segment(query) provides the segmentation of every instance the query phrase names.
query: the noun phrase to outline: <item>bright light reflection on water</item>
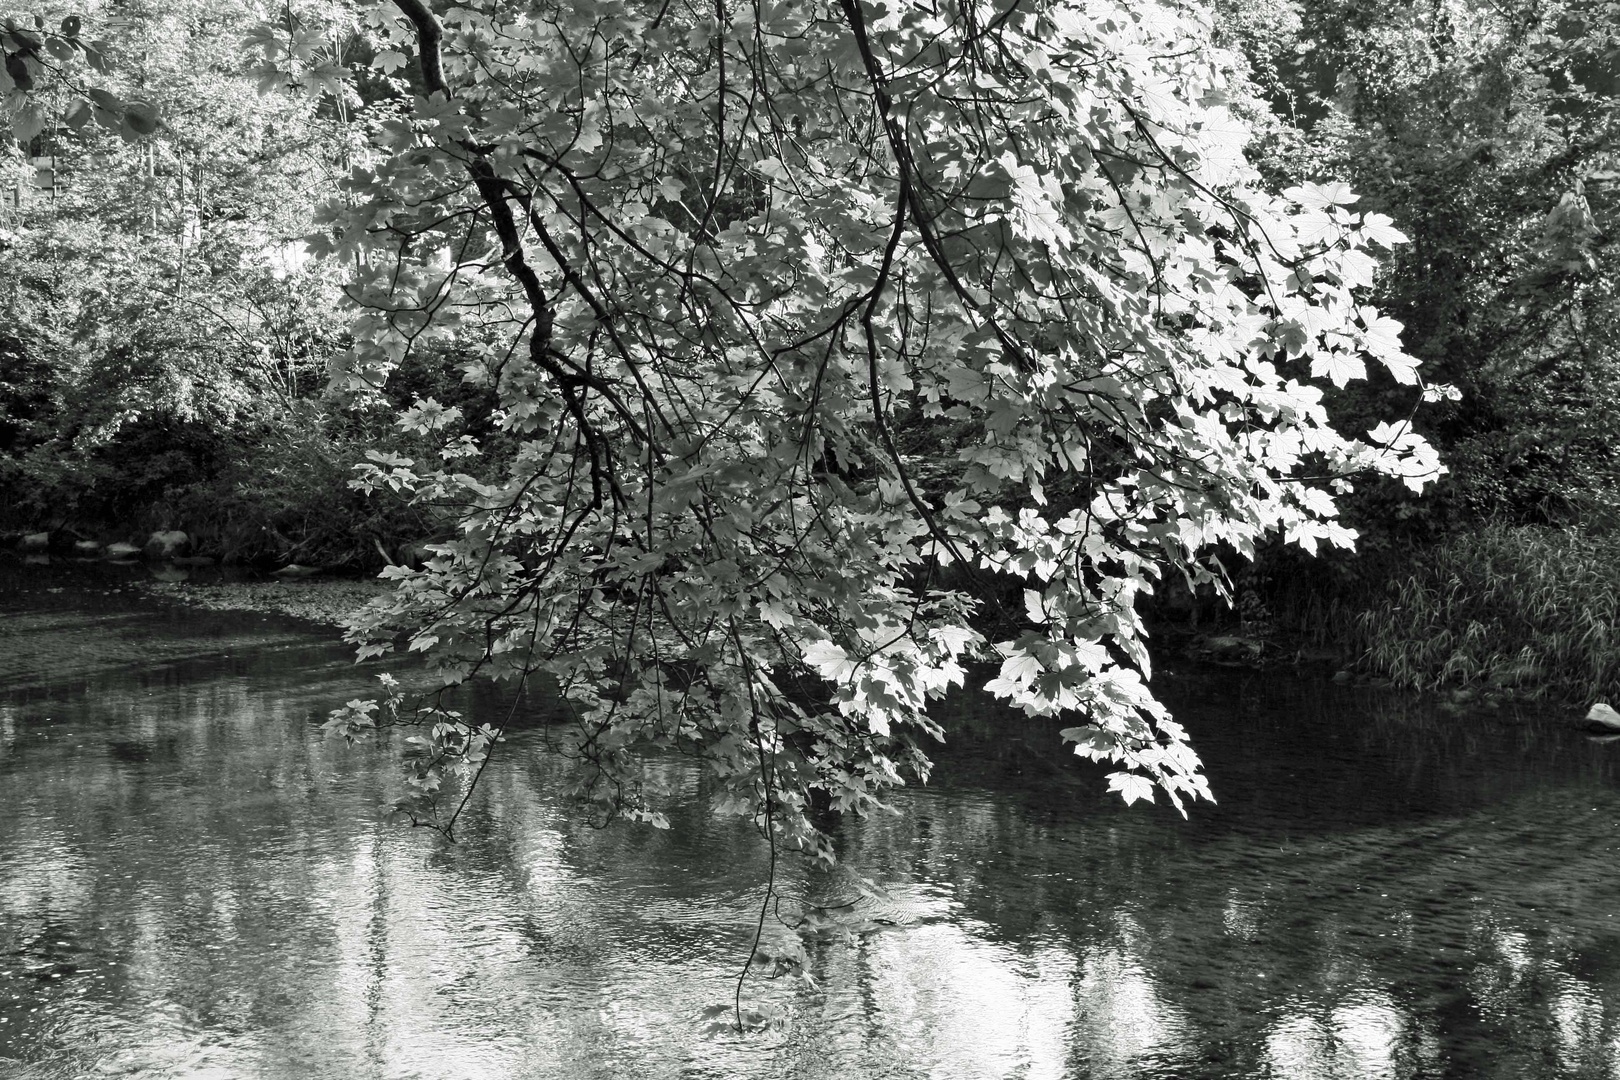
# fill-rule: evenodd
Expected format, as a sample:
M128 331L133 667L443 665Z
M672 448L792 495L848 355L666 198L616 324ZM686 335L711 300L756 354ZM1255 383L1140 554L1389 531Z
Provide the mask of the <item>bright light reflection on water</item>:
M1164 807L1125 810L1038 725L959 702L934 786L902 797L906 815L843 826L844 868L830 876L787 860L776 937L798 936L814 981L750 979L743 997L755 1029L740 1035L718 1022L757 918L766 854L746 826L709 817L693 772L659 762L675 829L591 828L554 797L568 777L535 728L516 737L471 808L457 846L380 820L396 781L391 753L323 744L315 727L326 709L359 691L369 676L292 625L249 618L155 614L104 597L0 591L0 1077L574 1080L578 1078L1172 1078L1620 1077L1617 839L1616 750L1553 726L1446 717L1341 689L1219 673L1165 679L1164 691L1197 738L1222 801L1183 822ZM881 882L889 895L845 907L856 873Z

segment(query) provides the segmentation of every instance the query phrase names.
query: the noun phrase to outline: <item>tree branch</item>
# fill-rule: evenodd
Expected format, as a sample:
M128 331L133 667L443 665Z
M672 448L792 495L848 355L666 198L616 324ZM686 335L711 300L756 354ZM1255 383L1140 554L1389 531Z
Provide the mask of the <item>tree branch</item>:
M395 4L412 23L417 32L421 75L428 94L441 93L447 98L452 96L444 80L440 44L442 37L442 26L427 4L421 0L394 0Z

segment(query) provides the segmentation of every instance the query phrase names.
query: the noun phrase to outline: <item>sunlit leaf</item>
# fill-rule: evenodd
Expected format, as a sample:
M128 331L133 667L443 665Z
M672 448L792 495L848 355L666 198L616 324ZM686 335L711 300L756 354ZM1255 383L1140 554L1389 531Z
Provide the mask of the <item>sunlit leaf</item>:
M82 130L93 118L94 109L90 102L82 98L74 98L63 114L63 121L74 131Z
M45 130L46 118L43 110L36 102L27 102L10 119L11 132L17 140L26 145Z

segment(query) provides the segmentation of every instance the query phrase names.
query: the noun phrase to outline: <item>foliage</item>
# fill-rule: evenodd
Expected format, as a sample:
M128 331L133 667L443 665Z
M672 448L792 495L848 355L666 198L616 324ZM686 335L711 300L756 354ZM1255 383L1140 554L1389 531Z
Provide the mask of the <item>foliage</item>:
M337 313L340 272L308 261L299 238L311 228L316 202L334 191L334 177L363 155L367 119L318 98L263 94L235 46L260 18L251 4L188 0L182 3L97 5L49 13L48 25L94 27L99 45L60 60L47 47L28 94L8 97L13 135L27 136L28 152L49 157L60 191L28 194L0 235L0 303L8 360L0 403L0 494L21 520L128 537L143 528L183 526L223 556L377 563L376 544L394 546L407 521L389 509L361 506L343 473L386 433L360 413L319 408L328 358L345 343ZM84 101L139 93L163 104L162 122L147 133L72 122ZM16 125L26 112L44 125L35 135Z
M1496 5L1397 1L1379 6L1344 0L1302 6L1296 55L1280 64L1303 133L1291 152L1272 155L1279 175L1343 177L1412 238L1380 285L1380 303L1407 326L1406 346L1434 376L1459 388L1459 401L1431 412L1424 423L1453 470L1426 508L1388 497L1366 507L1365 519L1387 525L1419 515L1439 534L1486 519L1569 523L1603 510L1618 482L1616 288L1620 254L1615 248L1620 107L1620 7L1607 0L1524 0ZM1345 417L1380 416L1390 403L1376 386L1338 409Z
M1403 685L1418 689L1518 686L1574 701L1611 700L1620 692L1620 650L1614 637L1620 621L1620 561L1614 557L1611 538L1581 530L1499 525L1456 537L1424 553L1411 574L1390 583L1384 601L1359 616L1358 633L1364 664Z
M1617 18L1613 5L1585 0L1504 4L1264 0L1221 0L1216 6L1219 31L1249 59L1254 89L1271 106L1249 148L1263 174L1281 184L1342 178L1414 240L1394 252L1372 295L1406 327L1403 340L1433 378L1455 385L1458 397L1420 415L1415 423L1437 447L1450 473L1420 501L1396 484L1369 482L1341 503L1342 520L1361 534L1357 553L1312 560L1273 544L1239 578L1262 596L1286 633L1322 644L1349 644L1355 615L1382 600L1384 582L1415 573L1422 550L1490 522L1572 524L1604 529L1614 520L1613 492L1620 489L1615 331L1616 229ZM1327 394L1329 412L1352 430L1403 406L1405 388L1378 378Z
M27 149L58 122L78 133L92 123L116 133L127 142L134 142L154 133L162 123L158 106L144 97L129 97L96 82L95 75L108 76L115 62L115 45L104 38L90 36L93 30L79 13L35 11L24 17L5 16L0 23L0 116L15 139ZM72 94L71 100L53 121L50 103L40 101L52 92Z
M1215 47L1199 11L1159 5L814 5L502 4L481 0L434 12L419 2L369 10L378 70L394 73L414 54L421 81L411 114L380 127L375 163L354 171L323 221L317 252L354 269L347 295L358 307L336 385L365 399L421 349L453 349L466 381L498 399L488 421L499 438L448 436L475 416L425 400L399 418L413 438L444 436L435 455L376 454L361 483L459 514L459 529L424 570L391 569L399 589L353 627L363 655L427 651L446 679L547 677L573 709L572 752L590 763L578 792L608 813L660 820L643 753L687 753L703 762L724 806L755 818L773 838L830 856L808 812L813 797L850 812L880 808L883 789L929 770L921 740L941 734L926 710L980 653L972 588L946 587L946 574L1022 582L1022 631L989 647L1001 664L988 689L1031 715L1075 715L1065 734L1082 756L1118 765L1108 783L1128 799L1209 794L1184 731L1151 696L1137 601L1164 572L1220 582L1215 543L1245 554L1271 533L1306 547L1349 544L1332 497L1369 470L1421 488L1439 466L1405 421L1350 438L1329 424L1320 389L1367 377L1369 360L1402 387L1408 413L1422 388L1395 324L1358 298L1399 231L1337 183L1268 194L1242 155L1249 128L1225 103L1238 61ZM468 723L432 715L437 769L477 776L450 736L484 747ZM949 468L901 452L895 433L933 424L951 432ZM290 80L283 50L266 50L263 79Z
M382 424L324 408L314 402L297 402L283 415L233 434L210 467L188 483L173 484L153 500L167 521L184 522L195 543L227 560L252 563L295 562L311 566L373 568L410 556L405 549L409 542L432 536L441 525L420 507L411 507L396 499L368 499L349 486L355 469L380 447L410 448Z

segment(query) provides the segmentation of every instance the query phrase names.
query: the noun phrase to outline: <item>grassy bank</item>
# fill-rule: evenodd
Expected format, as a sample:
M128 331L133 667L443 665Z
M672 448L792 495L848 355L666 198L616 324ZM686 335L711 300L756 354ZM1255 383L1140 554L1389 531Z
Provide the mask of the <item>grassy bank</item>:
M1364 667L1412 689L1478 688L1574 702L1613 701L1620 692L1620 553L1614 538L1577 529L1488 526L1422 552L1387 584L1386 591L1352 622L1349 635Z

